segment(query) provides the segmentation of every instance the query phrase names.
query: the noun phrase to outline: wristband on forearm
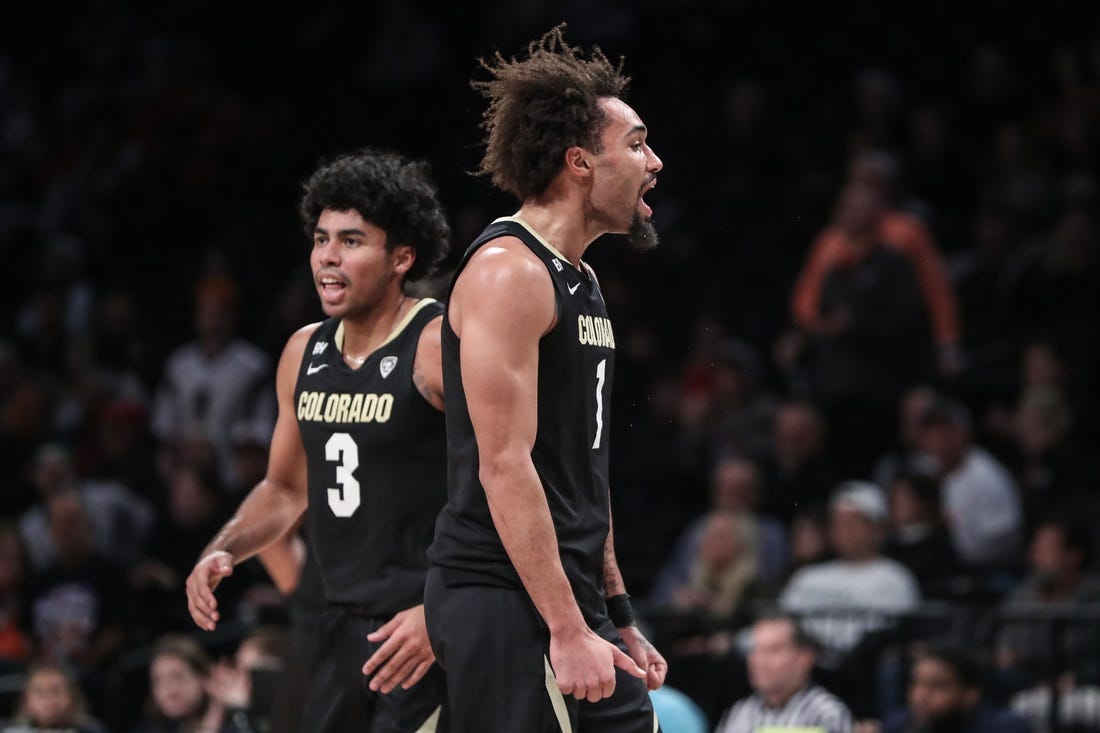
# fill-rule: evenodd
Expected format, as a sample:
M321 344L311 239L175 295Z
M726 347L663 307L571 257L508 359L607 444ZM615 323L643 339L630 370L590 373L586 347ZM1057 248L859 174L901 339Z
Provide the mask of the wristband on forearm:
M634 614L630 601L630 596L624 593L618 595L612 596L605 599L605 603L608 611L608 616L616 628L622 628L633 626L636 620Z

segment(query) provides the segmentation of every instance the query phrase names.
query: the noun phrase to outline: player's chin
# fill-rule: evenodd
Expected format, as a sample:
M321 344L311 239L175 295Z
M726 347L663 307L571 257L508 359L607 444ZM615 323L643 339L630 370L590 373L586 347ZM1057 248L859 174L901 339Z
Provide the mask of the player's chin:
M640 251L652 250L658 246L658 235L650 217L645 217L639 212L635 212L627 232L627 240L633 248Z

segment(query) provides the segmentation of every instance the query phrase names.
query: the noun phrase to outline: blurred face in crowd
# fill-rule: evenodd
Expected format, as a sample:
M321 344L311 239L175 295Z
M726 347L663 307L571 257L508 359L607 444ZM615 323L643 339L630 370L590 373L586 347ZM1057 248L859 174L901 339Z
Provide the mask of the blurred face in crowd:
M235 330L236 318L236 298L219 290L212 290L198 294L195 310L196 329L201 338L205 341L217 343L223 343L229 340Z
M734 458L728 458L720 461L714 469L712 476L712 508L727 511L753 511L759 497L759 478L756 468L750 461Z
M71 725L76 703L68 680L60 671L47 668L36 671L27 681L24 694L24 704L26 715L39 727L58 727Z
M917 722L925 725L962 716L971 710L978 702L979 690L964 685L951 666L941 660L925 656L914 664L908 696L910 711Z
M718 512L711 515L705 526L701 540L699 552L701 558L710 568L724 568L729 567L735 563L741 552L740 528L736 515L730 512Z
M864 183L853 183L845 187L841 194L836 207L835 222L852 239L862 240L871 236L878 226L885 208L885 203L881 193Z
M1082 562L1081 554L1066 546L1061 528L1054 525L1042 525L1035 532L1029 550L1029 558L1032 569L1042 586L1049 588L1056 588L1074 578L1080 573Z
M814 654L812 650L799 647L795 641L793 628L787 620L764 620L755 624L752 631L751 648L748 657L748 668L751 686L758 693L771 705L780 705L808 683L814 662Z
M800 515L793 518L790 531L790 553L793 565L801 565L818 561L826 556L828 549L827 533L822 522L812 517L804 515Z
M922 427L919 432L918 449L934 459L939 467L941 474L949 473L960 465L966 454L969 444L969 432L964 426L949 422L936 422Z
M27 557L17 530L13 527L0 530L0 594L5 594L13 591L21 587L26 579L27 565Z
M877 555L882 536L882 528L876 523L870 520L860 511L841 504L832 510L830 516L829 533L831 545L838 556L844 560L857 561L869 559Z
M161 654L153 660L150 673L153 699L156 707L162 714L170 719L179 719L193 715L200 710L205 698L204 684L205 680L183 659L171 654Z
M782 464L801 464L818 455L822 447L823 431L819 418L812 409L804 405L783 405L775 414L773 428L773 437L776 454Z
M51 499L48 507L50 532L56 546L59 560L66 565L77 565L92 554L94 539L94 530L91 520L83 503L75 493L65 493Z
M889 504L892 526L900 528L926 523L929 519L927 509L916 494L911 484L903 478L893 480L889 494Z
M52 446L47 446L40 451L36 459L32 472L32 479L40 495L47 496L62 488L73 480L73 473L70 459L62 449Z
M919 387L908 391L902 397L899 414L900 420L899 430L902 441L905 446L912 447L917 444L921 427L921 417L931 405L935 395L929 388Z

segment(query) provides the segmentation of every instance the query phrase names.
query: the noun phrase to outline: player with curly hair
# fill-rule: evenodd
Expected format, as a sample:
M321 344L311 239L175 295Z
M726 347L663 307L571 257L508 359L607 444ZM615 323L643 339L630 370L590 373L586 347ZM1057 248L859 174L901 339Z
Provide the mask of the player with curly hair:
M563 731L653 733L657 727L646 689L662 685L668 665L636 627L614 552L608 488L609 403L616 341L599 284L582 257L590 243L605 233L623 233L641 247L657 242L643 195L652 187L663 164L646 142L647 130L636 112L622 100L629 80L598 48L587 54L566 44L559 26L531 45L522 60L497 56L481 63L491 78L473 84L490 102L482 120L488 137L481 172L522 201L517 214L492 222L467 250L453 282L443 326L443 370L447 395L448 499L437 524L424 597L429 637L448 678L452 730L464 733Z
M448 250L449 229L426 167L390 153L367 150L325 163L305 182L300 214L311 242L312 275L327 320L301 328L288 340L277 370L278 413L266 475L205 550L186 583L191 616L202 629L214 630L219 617L214 588L238 564L284 537L305 514L306 528L327 599L302 725L302 731L443 731L445 683L427 639L422 601L426 567L425 551L432 538L434 520L445 499L445 449L440 345L441 303L405 295L405 283L429 276Z

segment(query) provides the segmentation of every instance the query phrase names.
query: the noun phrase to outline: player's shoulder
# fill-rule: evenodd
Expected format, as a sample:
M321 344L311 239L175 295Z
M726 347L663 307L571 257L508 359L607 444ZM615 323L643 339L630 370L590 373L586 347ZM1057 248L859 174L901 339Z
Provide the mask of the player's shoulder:
M293 333L289 338L283 350L283 359L290 359L299 360L304 353L307 345L318 329L322 326L323 322L315 322L302 327Z

